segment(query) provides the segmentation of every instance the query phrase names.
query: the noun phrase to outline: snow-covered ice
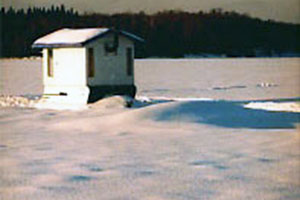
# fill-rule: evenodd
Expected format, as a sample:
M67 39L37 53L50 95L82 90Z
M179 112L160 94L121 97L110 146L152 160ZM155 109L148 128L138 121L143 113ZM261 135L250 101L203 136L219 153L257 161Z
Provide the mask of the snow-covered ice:
M295 112L300 113L300 102L264 102L251 102L247 104L246 103L245 108L259 109L271 111L278 111Z
M118 96L102 100L84 110L56 110L10 107L0 107L0 199L11 200L53 199L57 200L80 199L144 199L148 200L223 199L300 199L300 157L299 112L295 112L299 101L299 59L245 59L161 60L137 60L135 69L138 92L138 99L132 102L132 108L125 107L128 100ZM1 60L0 77L1 93L5 95L23 95L29 93L33 95L41 93L40 79L33 78L39 73L40 60ZM277 87L256 87L261 83L271 83ZM33 77L24 76L24 71L31 72Z

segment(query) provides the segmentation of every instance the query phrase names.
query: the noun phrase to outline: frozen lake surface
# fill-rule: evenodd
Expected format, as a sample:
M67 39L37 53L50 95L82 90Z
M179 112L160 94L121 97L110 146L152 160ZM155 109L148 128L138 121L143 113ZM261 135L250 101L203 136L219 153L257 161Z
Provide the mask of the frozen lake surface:
M135 61L135 81L138 88L138 96L157 97L182 97L223 99L232 100L271 99L299 97L300 91L300 58L278 58L264 59L260 59L144 59ZM42 94L42 63L41 59L26 59L22 60L14 59L1 59L0 75L0 94L10 94L14 95L33 94Z
M294 112L294 106L298 105L300 93L300 68L299 63L300 59L235 59L169 60L165 59L137 60L135 70L139 98L152 101L148 103L141 103L131 108L116 107L91 109L79 111L67 111L41 110L25 108L0 108L0 199L11 200L24 200L47 199L51 200L86 199L122 200L130 199L161 200L218 199L237 199L296 200L300 198L300 151L299 112ZM8 60L0 60L0 94L22 95L42 93L40 59ZM261 104L269 108L276 106L277 112L261 110ZM255 109L244 108L251 105ZM257 102L253 100L265 100Z
M300 59L283 59L190 59L150 60L138 60L136 63L136 82L139 89L139 95L152 96L185 97L194 97L220 99L235 100L265 99L266 98L285 98L298 97L300 89Z

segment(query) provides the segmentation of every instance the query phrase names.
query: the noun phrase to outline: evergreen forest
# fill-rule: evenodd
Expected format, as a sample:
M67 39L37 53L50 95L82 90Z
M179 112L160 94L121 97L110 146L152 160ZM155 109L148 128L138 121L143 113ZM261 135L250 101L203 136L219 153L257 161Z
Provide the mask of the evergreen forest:
M291 56L300 54L300 24L292 24L268 20L264 20L235 12L228 12L221 9L214 9L208 12L191 13L182 11L164 11L153 14L137 13L104 14L96 13L84 13L80 14L73 9L66 9L64 5L47 8L36 8L20 9L16 10L12 8L1 8L0 15L0 57L22 57L26 56L39 55L41 52L31 48L33 41L42 36L58 29L63 28L116 27L137 35L145 39L145 43L141 44L136 44L136 57L170 57L175 58L191 56L199 56L248 57Z

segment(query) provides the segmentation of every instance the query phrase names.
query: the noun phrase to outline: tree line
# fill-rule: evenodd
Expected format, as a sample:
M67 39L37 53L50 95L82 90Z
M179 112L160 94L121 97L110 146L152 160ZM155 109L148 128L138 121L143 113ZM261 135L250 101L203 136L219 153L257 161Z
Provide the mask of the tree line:
M181 11L165 11L150 15L141 12L137 13L104 14L90 13L80 14L72 9L66 9L64 5L47 8L28 8L27 10L21 9L16 10L12 8L6 9L2 7L0 13L0 57L19 57L35 55L40 53L31 48L33 41L44 35L61 28L112 27L117 27L121 29L135 34L145 39L145 44L137 44L137 57L183 57L189 55L196 55L207 56L212 55L232 57L238 57L269 56L289 54L300 54L300 24L292 24L254 18L246 14L241 14L233 11L229 12L218 9L214 9L209 12L204 12L192 13Z

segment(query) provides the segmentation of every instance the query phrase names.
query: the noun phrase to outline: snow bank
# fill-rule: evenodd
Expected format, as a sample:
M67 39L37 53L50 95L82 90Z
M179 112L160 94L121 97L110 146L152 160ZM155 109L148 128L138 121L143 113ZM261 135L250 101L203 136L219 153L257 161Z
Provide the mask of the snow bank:
M186 123L191 124L205 124L219 127L234 128L266 129L288 129L295 128L299 121L300 117L299 113L293 112L271 112L258 109L246 109L244 103L236 101L224 101L212 100L206 101L168 101L157 103L148 104L148 106L141 107L138 109L131 110L130 112L120 113L124 116L120 119L130 119L133 121L140 121L144 120L149 121L153 121L161 123L182 124Z
M33 107L37 102L39 100L34 97L32 99L28 97L17 96L3 95L4 96L0 96L0 107Z
M116 108L120 108L131 107L132 104L134 100L131 97L127 96L123 96L115 95L117 96L113 96L102 99L94 103L90 104L89 103L89 107L94 109L95 108L111 109Z
M295 112L300 113L300 103L298 102L283 102L277 103L279 102L250 102L244 106L245 108L254 109L258 109L270 111L278 111L291 112Z
M63 110L82 110L87 108L87 106L86 105L72 104L63 103L49 102L45 101L38 96L18 96L6 95L2 95L4 96L0 96L0 107L18 107L31 108L44 109Z
M32 106L35 108L40 109L63 110L71 110L78 111L83 110L88 108L87 105L82 104L68 103L49 102L48 102L38 102Z
M143 102L148 102L165 101L211 101L214 99L210 98L205 98L189 97L182 97L184 98L178 97L171 97L157 96L151 97L141 96L137 96L136 99Z
M102 99L94 103L90 104L83 104L75 103L61 102L47 101L47 99L40 98L38 97L33 97L11 96L0 96L0 107L22 107L42 109L63 110L82 110L90 108L91 109L105 109L103 110L112 109L117 109L121 108L130 107L133 105L134 101L135 100L128 96L121 96L115 95L117 96L113 96Z
M117 112L110 115L101 115L102 109L88 109L82 112L61 112L49 110L25 109L0 109L0 153L1 159L0 172L0 199L10 200L23 199L63 200L86 199L145 199L149 200L186 199L252 199L252 198L269 200L280 199L296 199L299 195L299 130L293 130L262 130L236 129L226 129L214 126L207 126L205 122L223 122L234 115L229 113L240 111L256 114L244 120L247 125L250 119L257 117L256 113L269 113L273 116L282 114L248 109L240 106L222 101L210 102L195 101L193 102L170 102L155 104L138 109L124 109L122 113ZM178 116L178 123L158 123L152 120L146 121L141 121L140 114L155 116L149 119L167 118ZM182 122L180 118L193 113L199 115L199 121L197 125ZM235 119L237 120L246 115L242 114ZM234 121L242 126L242 121ZM261 123L267 123L260 118Z

